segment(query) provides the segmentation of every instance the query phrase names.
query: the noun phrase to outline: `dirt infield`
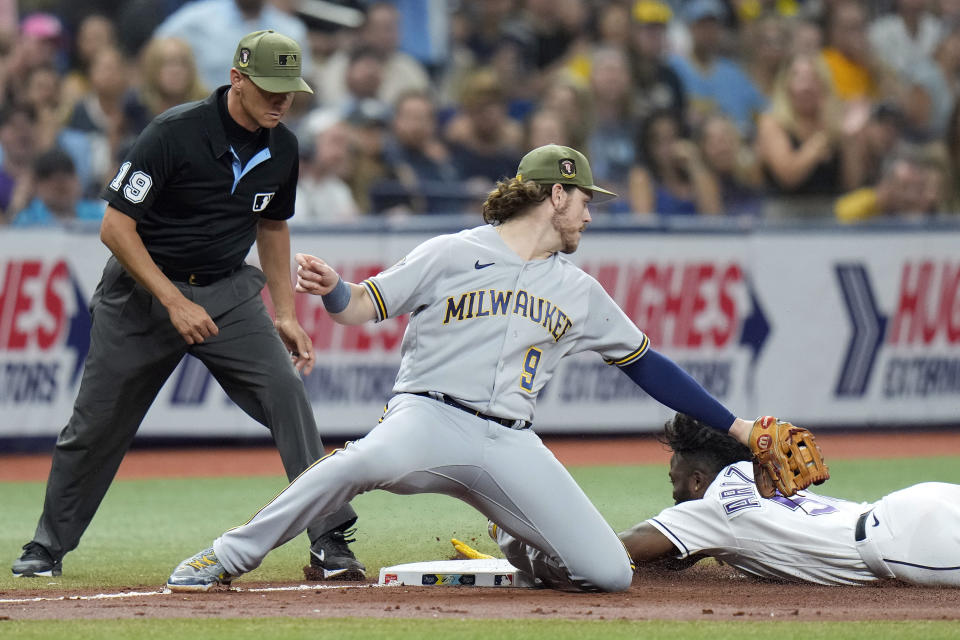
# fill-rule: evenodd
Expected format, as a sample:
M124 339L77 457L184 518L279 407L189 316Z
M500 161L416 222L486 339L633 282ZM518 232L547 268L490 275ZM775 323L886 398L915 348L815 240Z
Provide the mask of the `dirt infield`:
M829 587L761 582L739 577L728 567L698 566L679 574L639 574L628 592L616 594L563 593L547 590L469 587L378 587L360 583L345 583L335 587L316 585L288 591L264 590L284 586L238 581L234 589L202 594L143 593L126 597L98 598L95 591L67 599L48 600L50 593L39 590L0 593L0 618L37 619L211 617L273 617L478 618L534 618L654 620L960 620L960 590L918 588L891 582L881 587Z
M870 587L829 587L765 582L739 577L729 568L710 564L677 574L644 572L636 577L630 591L620 594L577 594L538 590L458 587L377 587L361 583L313 585L294 590L296 583L277 585L237 581L235 589L205 594L167 594L129 590L125 596L85 590L64 598L42 589L0 592L0 619L33 619L211 617L215 618L272 616L299 617L454 618L514 618L730 620L960 620L960 590L919 588L892 582ZM223 468L211 467L210 461L218 457L205 456L203 465L195 464L204 451L131 451L120 469L119 478L192 475L202 467L203 475L234 474L242 468L245 475L283 473L274 449L238 449ZM830 458L960 455L960 433L939 432L896 434L818 434L818 440ZM546 441L564 464L611 464L666 463L668 455L652 438L593 440L564 438ZM0 480L44 480L49 467L49 456L0 456Z
M210 455L210 449L136 450L129 452L120 467L117 477L121 479L171 477L238 475L238 469L243 469L242 475L283 475L283 469L275 449L268 447L230 449L230 456ZM960 455L960 431L912 431L892 433L867 433L817 434L817 438L828 459L921 457ZM564 465L613 465L669 463L669 453L652 437L616 437L608 438L556 437L543 440ZM0 455L0 481L45 481L49 471L50 457L47 453L28 455Z

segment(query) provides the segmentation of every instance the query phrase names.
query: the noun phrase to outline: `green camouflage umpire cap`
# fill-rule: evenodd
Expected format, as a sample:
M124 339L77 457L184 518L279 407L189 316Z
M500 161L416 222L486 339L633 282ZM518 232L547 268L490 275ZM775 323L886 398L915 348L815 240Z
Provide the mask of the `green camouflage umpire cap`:
M550 144L531 150L521 160L518 168L517 179L521 181L532 181L545 184L571 184L594 193L594 202L602 202L618 196L616 194L593 184L592 172L586 157L580 152L568 147L554 144Z
M271 93L304 92L314 93L301 76L301 48L295 40L271 30L263 30L248 34L241 39L236 50L233 65L238 71L249 77L252 82L260 88Z

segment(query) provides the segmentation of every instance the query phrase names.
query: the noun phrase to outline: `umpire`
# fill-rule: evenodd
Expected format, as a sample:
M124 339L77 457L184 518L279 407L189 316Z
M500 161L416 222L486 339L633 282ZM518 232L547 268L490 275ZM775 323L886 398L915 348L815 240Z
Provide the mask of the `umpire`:
M236 50L229 83L204 100L166 110L146 127L102 195L108 204L99 235L112 253L91 302L91 343L73 414L56 442L42 513L34 536L12 566L14 576L60 576L63 556L75 548L100 504L148 408L171 373L188 352L202 361L235 403L270 430L291 481L323 454L323 446L299 372L309 373L315 361L311 341L296 319L290 273L290 239L286 220L293 214L299 167L297 139L280 121L290 107L295 92L312 92L300 75L300 47L294 40L272 31L259 31L243 37ZM347 546L356 514L348 503L333 515L313 522L308 530L311 539L309 578L363 579L364 568ZM266 283L277 312L273 323L259 294ZM256 239L262 271L243 262Z

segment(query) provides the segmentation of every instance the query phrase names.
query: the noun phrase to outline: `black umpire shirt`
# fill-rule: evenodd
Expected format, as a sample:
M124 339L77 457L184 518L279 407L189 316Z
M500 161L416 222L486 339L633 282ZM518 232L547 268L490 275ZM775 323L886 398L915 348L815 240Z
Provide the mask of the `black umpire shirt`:
M163 269L202 274L215 274L236 268L243 262L255 239L260 217L283 221L293 215L299 168L298 143L293 133L281 123L277 127L244 136L223 107L228 86L224 86L202 101L177 106L157 116L142 132L114 178L102 191L101 197L114 207L137 221L137 230L153 260Z

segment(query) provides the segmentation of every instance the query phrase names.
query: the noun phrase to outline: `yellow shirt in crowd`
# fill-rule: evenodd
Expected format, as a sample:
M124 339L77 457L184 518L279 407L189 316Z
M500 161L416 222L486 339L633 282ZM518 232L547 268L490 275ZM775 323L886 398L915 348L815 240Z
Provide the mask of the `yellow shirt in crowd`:
M838 97L844 100L853 100L872 97L877 93L877 84L867 68L851 60L835 48L829 47L823 50L822 56L831 74L835 91Z

